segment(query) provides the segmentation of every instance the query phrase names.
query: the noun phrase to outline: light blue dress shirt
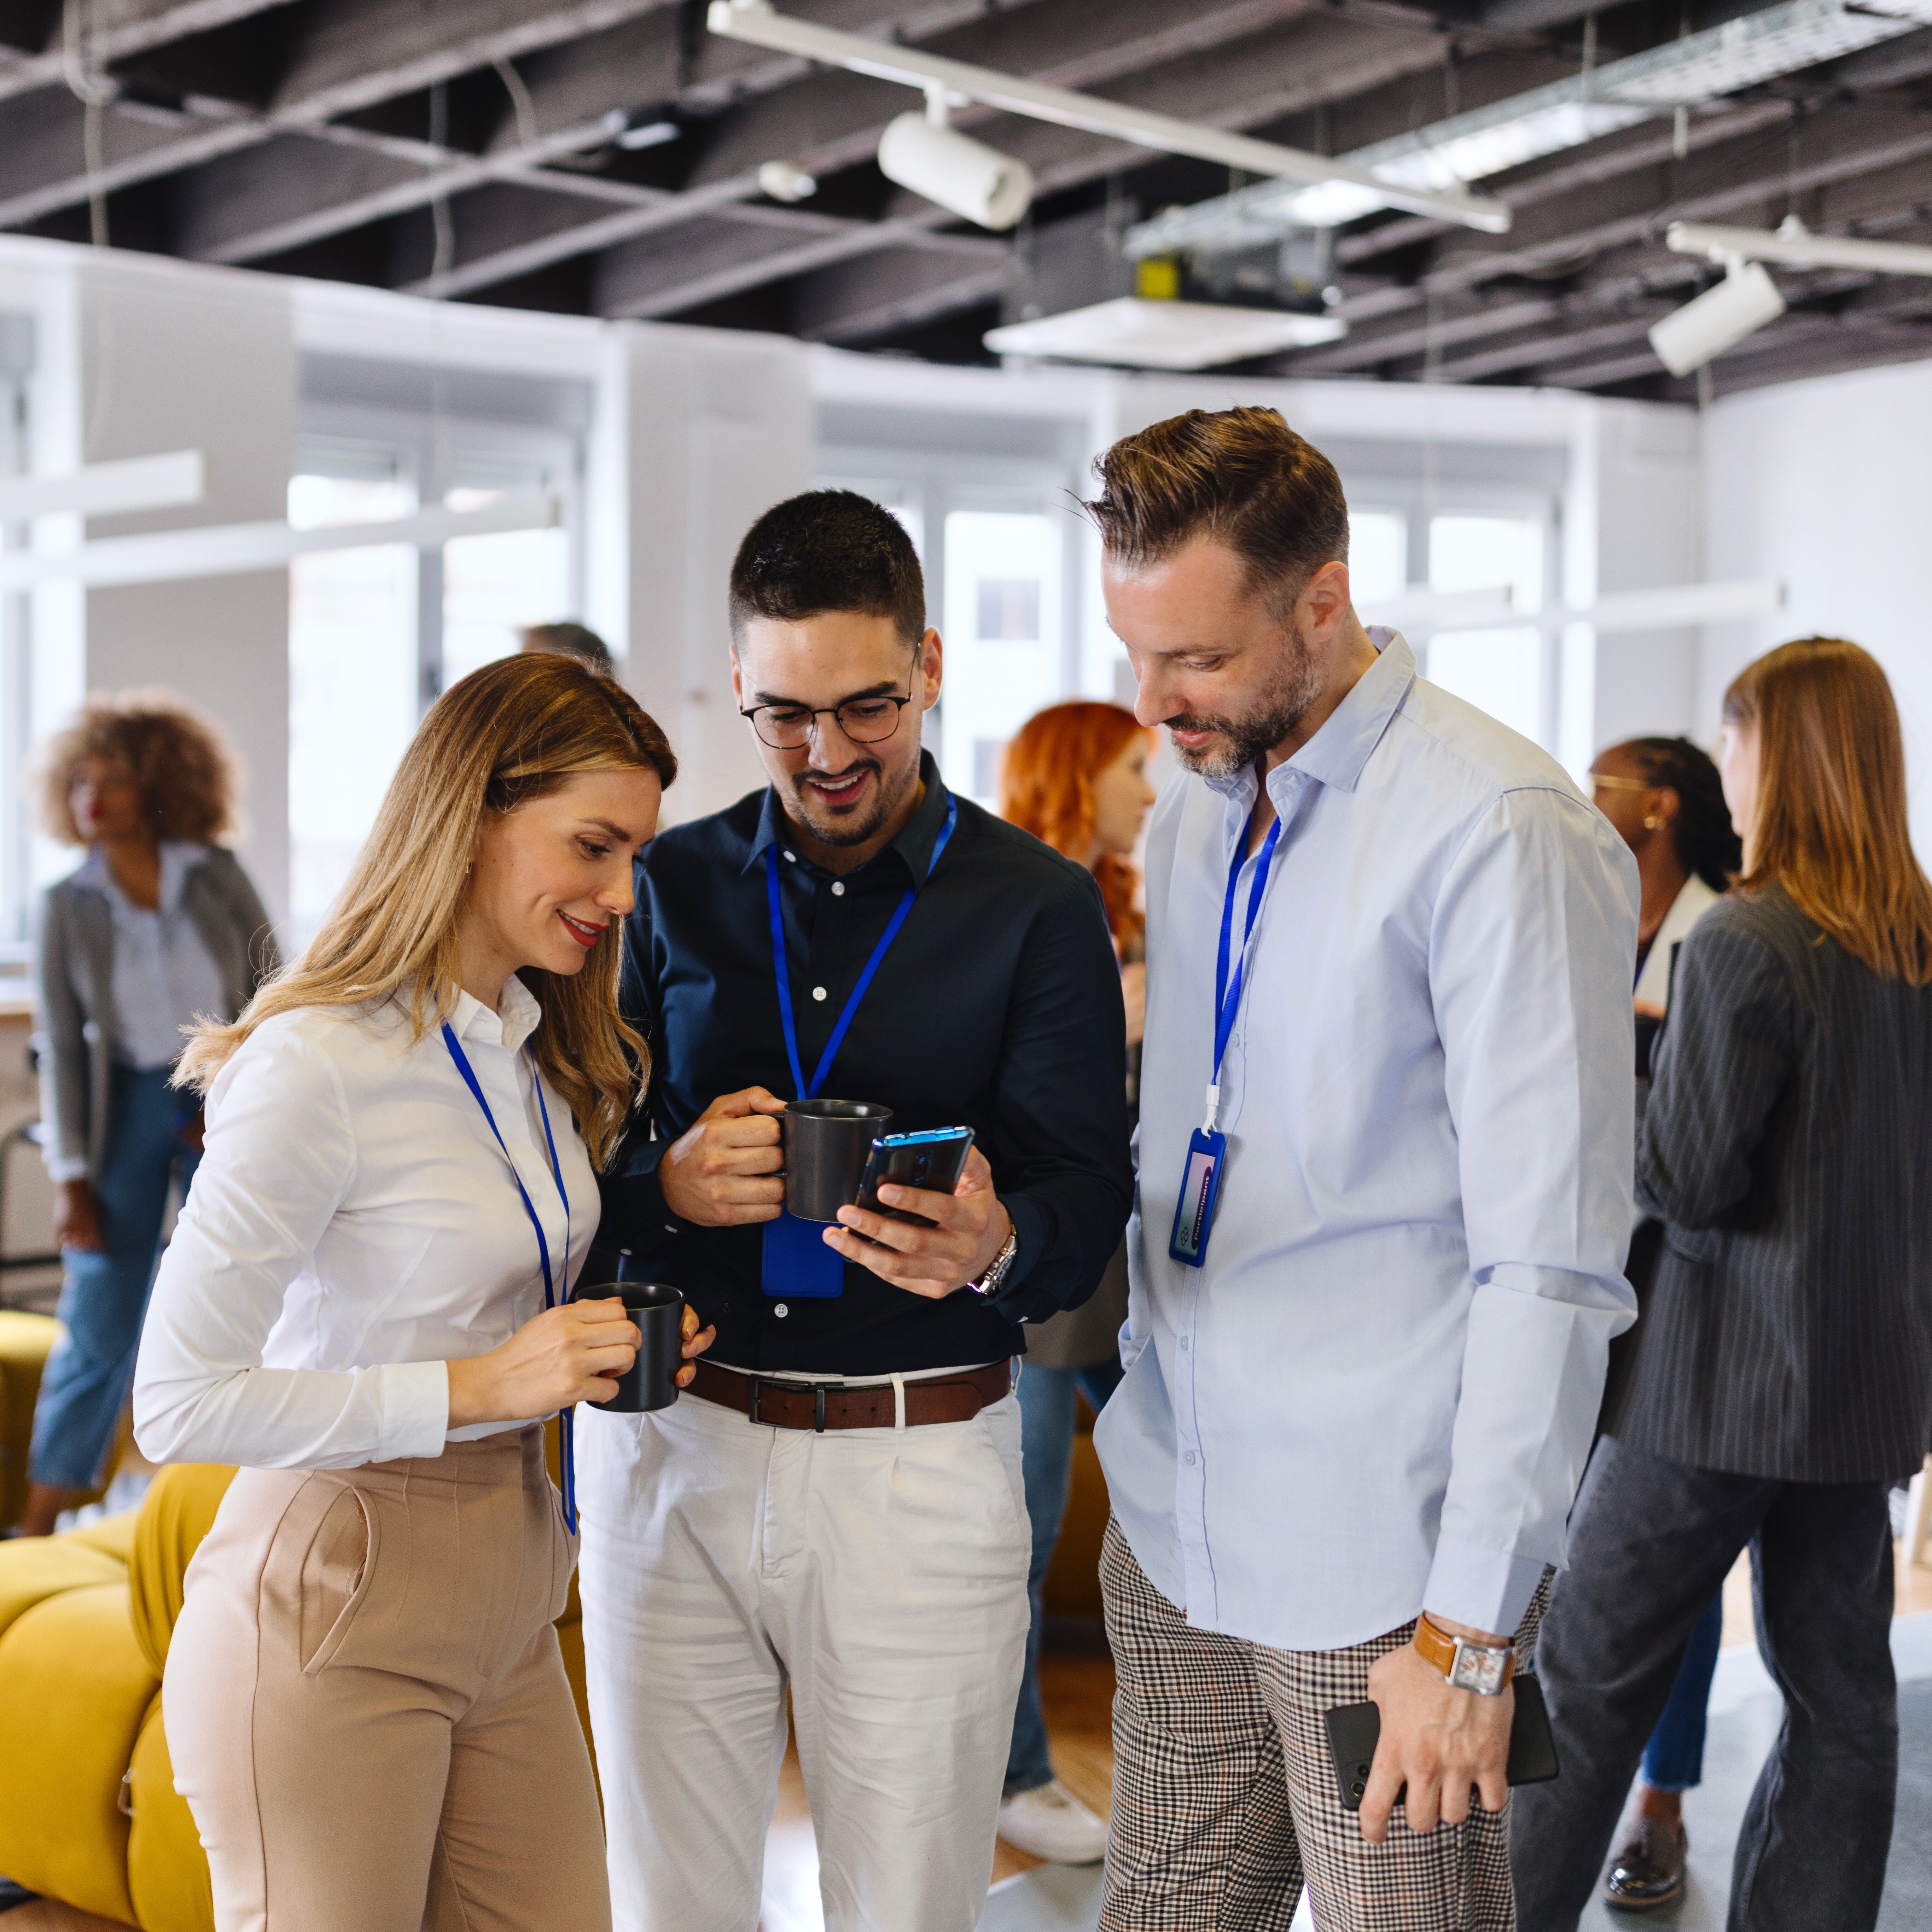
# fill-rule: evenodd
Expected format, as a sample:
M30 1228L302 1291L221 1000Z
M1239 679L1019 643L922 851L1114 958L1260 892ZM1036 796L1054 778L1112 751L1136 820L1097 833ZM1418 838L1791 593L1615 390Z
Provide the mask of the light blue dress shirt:
M1255 804L1256 777L1172 782L1153 814L1147 861L1148 997L1124 1382L1102 1412L1096 1439L1123 1532L1150 1580L1197 1625L1282 1648L1339 1648L1394 1629L1421 1610L1498 1632L1515 1628L1546 1565L1563 1561L1565 1522L1592 1441L1610 1339L1633 1320L1636 1300L1622 1273L1631 1220L1634 1080L1630 979L1640 892L1634 858L1550 757L1474 708L1422 680L1400 637L1372 631L1379 657L1308 743L1267 781L1282 831L1220 1084L1227 1155L1204 1268L1173 1262L1168 1246L1190 1134L1202 1124L1212 1050L1216 942L1228 869ZM1255 860L1240 876L1236 944Z
M221 1014L226 994L221 972L182 902L189 875L210 855L207 844L164 840L159 845L160 872L156 909L139 908L122 890L100 847L94 847L74 878L102 892L110 904L113 933L111 1051L116 1062L142 1071L171 1066L186 1045L182 1029L200 1016Z

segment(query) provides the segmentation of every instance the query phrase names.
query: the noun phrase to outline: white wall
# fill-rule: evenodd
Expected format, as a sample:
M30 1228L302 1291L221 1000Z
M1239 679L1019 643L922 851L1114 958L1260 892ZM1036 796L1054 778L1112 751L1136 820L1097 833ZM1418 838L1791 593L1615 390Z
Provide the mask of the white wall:
M1766 618L1708 628L1700 667L1696 710L1702 730L1714 732L1724 686L1746 661L1783 640L1815 634L1847 636L1874 652L1891 678L1904 724L1916 843L1922 856L1932 851L1932 361L1766 388L1717 402L1706 418L1704 476L1707 574L1712 578L1780 577L1790 586L1788 607Z
M1595 596L1702 580L1700 422L1690 410L1606 401L1592 410L1592 445ZM1600 634L1595 642L1592 751L1634 736L1695 734L1700 639L1694 627L1680 630Z
M603 474L604 513L614 521L605 545L598 614L614 641L627 647L627 674L635 694L667 731L680 758L680 778L665 802L668 824L716 812L764 782L764 773L731 693L726 587L731 562L746 530L768 507L810 487L814 426L806 350L788 339L629 324L613 332L604 362L609 408L622 420L621 458Z
M208 480L205 500L187 509L89 519L89 538L284 518L296 429L296 362L287 291L263 278L231 275L188 282L135 257L117 257L85 276L80 310L88 460L100 461L192 447L203 451ZM272 914L286 912L288 886L288 573L286 567L206 580L90 590L85 616L85 678L91 690L161 685L219 718L241 752L244 767L244 826L238 850Z

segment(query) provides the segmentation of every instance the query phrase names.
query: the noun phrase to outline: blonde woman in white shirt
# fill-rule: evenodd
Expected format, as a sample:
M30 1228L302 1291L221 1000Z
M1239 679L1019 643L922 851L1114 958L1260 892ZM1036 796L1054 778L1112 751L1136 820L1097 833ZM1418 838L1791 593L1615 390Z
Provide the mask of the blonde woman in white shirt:
M676 760L662 732L622 688L563 656L505 658L459 682L431 710L402 762L354 874L308 952L229 1026L204 1026L183 1059L181 1078L206 1092L207 1144L196 1184L158 1276L135 1376L136 1438L150 1457L242 1465L188 1575L164 1686L173 1767L209 1856L218 1932L416 1932L418 1927L602 1932L611 1922L597 1792L554 1632L577 1552L544 1464L542 1418L612 1395L639 1338L617 1301L566 1302L598 1216L595 1174L633 1102L644 1048L616 1006L622 916ZM707 1345L687 1320L686 1354Z

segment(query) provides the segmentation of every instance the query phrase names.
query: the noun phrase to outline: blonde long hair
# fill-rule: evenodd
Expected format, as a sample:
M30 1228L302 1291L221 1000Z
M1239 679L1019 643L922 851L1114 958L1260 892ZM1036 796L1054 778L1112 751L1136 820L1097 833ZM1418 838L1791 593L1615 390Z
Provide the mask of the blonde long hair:
M504 813L556 790L572 772L626 770L652 770L668 787L676 776L676 760L662 731L623 688L567 656L527 653L496 661L458 682L430 708L404 755L352 872L320 930L302 956L262 987L232 1024L200 1022L176 1067L176 1084L203 1090L236 1051L270 1017L302 1008L359 1006L409 994L415 1037L454 1012L460 974L458 926L477 834L486 813ZM617 1010L623 926L612 920L574 976L522 970L542 1013L531 1044L541 1070L571 1108L595 1162L608 1159L648 1068L646 1048Z
M1722 711L1726 724L1754 730L1758 738L1758 793L1737 890L1748 897L1776 883L1822 932L1876 974L1920 987L1932 982L1932 887L1915 858L1909 830L1905 759L1898 713L1885 671L1864 649L1843 638L1810 638L1782 645L1747 665L1727 689Z

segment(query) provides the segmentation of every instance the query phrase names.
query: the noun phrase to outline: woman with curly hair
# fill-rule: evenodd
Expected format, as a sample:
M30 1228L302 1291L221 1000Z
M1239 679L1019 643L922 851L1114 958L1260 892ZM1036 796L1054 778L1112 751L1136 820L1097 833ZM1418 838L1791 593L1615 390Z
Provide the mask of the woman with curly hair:
M1054 1778L1036 1682L1043 1586L1069 1496L1077 1391L1084 1391L1097 1412L1121 1379L1118 1340L1128 1300L1124 1245L1089 1301L1030 1330L1018 1396L1022 1417L1022 1477L1033 1536L1029 1585L1033 1615L999 1819L1000 1834L1018 1849L1051 1862L1078 1864L1097 1861L1105 1849L1106 1825ZM1153 736L1121 706L1075 700L1039 712L1007 745L1002 769L1000 815L1090 869L1100 887L1120 963L1126 1012L1130 1116L1135 1106L1145 1004L1144 921L1135 905L1140 880L1132 858L1155 793L1145 774Z
M236 788L234 763L214 725L161 691L94 696L43 750L38 778L41 817L51 836L88 850L82 865L46 893L40 923L38 997L45 1158L58 1190L55 1227L66 1268L59 1312L65 1330L46 1364L35 1418L23 1534L50 1533L59 1514L97 1481L130 1381L171 1184L187 1192L201 1144L199 1109L170 1091L185 1026L205 1016L232 1021L278 962L267 914L236 857L220 842L231 832Z

